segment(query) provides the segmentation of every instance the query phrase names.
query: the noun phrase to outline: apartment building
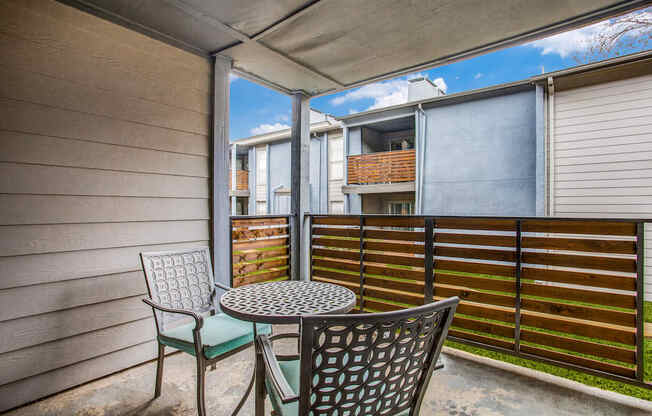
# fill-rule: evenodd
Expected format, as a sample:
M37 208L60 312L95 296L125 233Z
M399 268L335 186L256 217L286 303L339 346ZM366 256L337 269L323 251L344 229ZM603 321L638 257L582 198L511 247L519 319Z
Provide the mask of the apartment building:
M290 213L291 176L290 153L290 128L234 141L231 145L231 161L232 165L231 190L232 214L237 215L257 215ZM344 166L343 137L341 123L330 115L311 109L310 187L311 191L311 211L317 213L344 213L344 196L341 191L344 184Z

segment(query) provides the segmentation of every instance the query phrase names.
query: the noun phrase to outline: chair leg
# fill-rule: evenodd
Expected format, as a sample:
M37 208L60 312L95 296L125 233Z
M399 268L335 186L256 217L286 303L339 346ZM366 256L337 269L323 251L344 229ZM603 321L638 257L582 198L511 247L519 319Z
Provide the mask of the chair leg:
M205 378L206 366L201 358L197 358L197 407L199 416L206 416L205 403Z
M164 360L165 346L159 342L158 347L157 369L156 376L155 393L154 398L160 397L161 393L162 382L163 372Z
M265 368L262 354L256 345L255 375L255 416L264 416L265 410Z

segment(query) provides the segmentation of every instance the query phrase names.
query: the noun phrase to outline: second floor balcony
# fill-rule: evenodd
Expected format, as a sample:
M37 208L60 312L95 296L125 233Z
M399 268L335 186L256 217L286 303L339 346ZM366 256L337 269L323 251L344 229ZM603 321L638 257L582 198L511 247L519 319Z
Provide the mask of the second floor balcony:
M238 169L236 172L236 186L235 191L248 191L249 172L246 170L242 170ZM233 189L232 182L232 176L229 176L229 189Z
M408 182L414 182L416 170L415 163L415 149L386 152L382 152L348 156L347 183L356 185L381 184Z

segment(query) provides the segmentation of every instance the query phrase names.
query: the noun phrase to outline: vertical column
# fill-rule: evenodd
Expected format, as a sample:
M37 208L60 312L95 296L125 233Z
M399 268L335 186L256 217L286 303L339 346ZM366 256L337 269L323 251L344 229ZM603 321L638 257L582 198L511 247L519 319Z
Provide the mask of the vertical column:
M301 271L307 269L308 259L301 255L302 251L301 244L306 241L309 231L304 225L304 213L309 212L310 200L309 168L310 146L310 117L309 98L304 92L297 92L292 95L291 156L291 248L290 263L292 280L302 280Z
M424 302L425 304L433 302L434 294L434 222L433 218L425 218L425 245L424 250L425 256L425 285Z
M645 223L641 221L637 223L637 236L636 243L637 263L636 290L636 342L636 378L642 382L644 375L644 360L645 356L644 347L644 269L644 253L645 249L644 245L645 237L644 233Z
M521 220L516 220L516 250L515 257L516 261L515 270L516 289L515 306L515 327L514 331L515 344L514 348L516 353L520 353L520 320L521 298L521 232Z
M360 298L359 305L359 310L362 314L364 311L364 288L365 284L364 269L364 216L360 214L359 221L359 280L360 284L359 293Z
M213 62L213 97L212 108L213 112L212 129L212 174L211 235L214 273L216 281L228 285L230 281L229 271L230 265L229 250L225 249L231 244L230 229L229 179L229 103L230 97L228 81L232 63L230 59L216 56Z
M231 198L231 215L237 215L237 199L236 195L237 187L237 168L236 164L237 156L236 143L231 144L231 189L232 193Z

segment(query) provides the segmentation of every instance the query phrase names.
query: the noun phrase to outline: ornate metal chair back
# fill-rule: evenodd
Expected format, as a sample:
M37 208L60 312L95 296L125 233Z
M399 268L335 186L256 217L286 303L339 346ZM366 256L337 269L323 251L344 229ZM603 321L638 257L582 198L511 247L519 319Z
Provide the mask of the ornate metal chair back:
M361 416L374 415L393 416L410 408L410 415L417 415L428 383L445 339L459 299L453 298L407 310L376 314L325 316L308 316L302 319L301 334L300 414L316 416Z
M213 294L214 288L214 278L211 265L209 247L199 247L193 249L174 251L141 253L141 260L146 280L149 297L155 302L166 307L193 311L200 314L215 311L215 307ZM174 321L187 318L182 315L163 312L155 309L155 318L157 327L160 333L173 325Z

